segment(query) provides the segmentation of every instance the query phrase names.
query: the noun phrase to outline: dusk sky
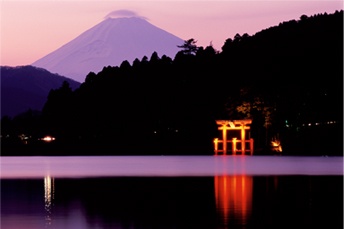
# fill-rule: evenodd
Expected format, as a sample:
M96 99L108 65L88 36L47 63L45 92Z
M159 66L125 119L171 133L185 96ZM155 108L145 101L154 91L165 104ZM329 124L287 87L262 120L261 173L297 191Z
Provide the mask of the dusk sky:
M253 35L263 29L277 25L281 22L294 19L298 20L302 14L309 16L320 13L333 13L337 10L343 10L343 0L332 1L328 0L303 0L291 0L287 1L277 0L266 1L256 0L246 1L220 0L222 1L206 0L201 1L191 0L187 1L181 0L170 1L166 0L137 1L97 0L42 0L38 1L28 0L0 0L1 28L1 55L0 64L9 66L28 65L55 50L103 20L108 16L113 17L121 17L136 16L145 18L152 24L185 40L193 38L197 41L197 45L207 47L211 42L215 49L220 51L226 38L233 38L236 33Z

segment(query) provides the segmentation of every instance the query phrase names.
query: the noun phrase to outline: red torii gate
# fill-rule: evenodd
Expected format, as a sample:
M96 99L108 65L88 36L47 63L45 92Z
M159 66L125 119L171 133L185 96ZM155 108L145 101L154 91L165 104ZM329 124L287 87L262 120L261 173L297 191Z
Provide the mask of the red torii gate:
M246 152L250 152L250 155L253 155L253 137L246 141L246 130L250 130L250 126L246 126L252 123L252 120L249 119L245 120L236 120L232 121L228 120L216 120L217 125L219 125L218 129L223 131L222 132L222 141L217 138L214 139L214 149L216 156L220 152L222 152L224 156L228 153L227 143L232 143L232 148L231 150L233 155L236 155L236 153L241 151L242 156L243 154L244 156ZM227 131L229 130L240 130L241 132L241 139L239 140L236 138L232 138L232 140L227 140ZM241 146L239 150L237 147L237 143L242 143L240 144ZM219 149L219 143L222 143L222 149ZM249 147L247 150L246 147L246 143L249 143Z

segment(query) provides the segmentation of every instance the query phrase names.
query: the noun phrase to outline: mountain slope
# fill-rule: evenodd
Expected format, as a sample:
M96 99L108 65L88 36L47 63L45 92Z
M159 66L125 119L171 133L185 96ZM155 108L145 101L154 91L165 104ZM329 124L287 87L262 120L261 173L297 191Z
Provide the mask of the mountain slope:
M155 50L160 56L165 55L173 58L179 50L177 46L182 44L183 40L149 23L145 20L140 18L133 17L131 18L109 18L86 31L65 45L33 63L32 65L44 68L54 73L61 74L80 82L84 82L86 75L92 71L96 73L102 70L104 66L118 66L125 60L131 62L136 58L140 59L144 56L150 56Z
M67 81L72 89L77 89L80 85L80 83L59 75L50 73L49 71L31 66L22 66L14 67L0 66L1 86L1 117L6 115L12 117L28 110L28 109L41 110L51 89L56 89L62 86L63 81Z

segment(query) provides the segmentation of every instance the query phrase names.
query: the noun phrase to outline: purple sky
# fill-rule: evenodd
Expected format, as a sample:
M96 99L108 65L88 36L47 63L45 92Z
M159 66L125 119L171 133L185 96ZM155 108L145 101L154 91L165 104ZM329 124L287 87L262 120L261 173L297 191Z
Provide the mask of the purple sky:
M253 35L263 29L277 25L281 22L299 18L303 14L310 16L319 13L333 13L337 10L343 10L343 0L319 0L315 1L307 0L290 0L286 1L278 0L265 1L257 0L245 1L222 0L218 1L210 0L204 0L200 1L192 0L187 1L181 0L170 1L166 0L136 1L128 0L124 1L110 0L17 0L0 0L0 6L1 56L0 65L14 66L30 64L38 59L55 50L108 17L120 17L135 16L144 18L154 25L171 33L185 40L194 38L199 46L208 46L211 42L216 50L220 50L226 38L233 38L236 33Z

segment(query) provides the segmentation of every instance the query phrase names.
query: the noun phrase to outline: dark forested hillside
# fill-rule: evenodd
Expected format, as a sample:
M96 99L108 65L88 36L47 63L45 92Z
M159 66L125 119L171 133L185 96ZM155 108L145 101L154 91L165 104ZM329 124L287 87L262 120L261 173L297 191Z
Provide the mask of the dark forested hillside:
M79 88L80 83L65 77L51 73L44 69L31 66L24 66L12 67L0 66L1 86L1 117L8 116L13 117L30 109L40 111L43 107L49 93L51 89L57 89L62 85L63 81L67 81L73 89Z
M343 11L329 15L323 14L308 17L304 15L299 19L281 23L277 26L261 31L253 36L239 35L235 36L234 40L228 39L223 47L223 52L220 54L224 63L233 63L234 68L233 73L241 78L240 82L246 81L246 86L253 87L271 101L279 105L279 113L294 121L320 121L324 119L342 120L342 106L343 70Z
M155 52L148 58L137 59L131 64L124 60L120 66L107 66L99 74L89 73L84 83L74 92L66 82L60 89L51 91L38 124L35 133L55 135L57 150L82 149L80 154L212 154L212 139L218 135L215 119L253 119L252 133L257 151L266 149L271 138L280 136L286 154L342 154L343 78L343 11L330 14L322 14L311 16L302 15L300 19L283 22L278 25L261 31L251 36L247 34L238 35L225 41L221 51L214 50L213 46L199 47L193 38L180 45L181 50L173 59L166 56L159 57ZM33 131L28 128L25 132L30 135ZM14 124L7 120L9 126Z

